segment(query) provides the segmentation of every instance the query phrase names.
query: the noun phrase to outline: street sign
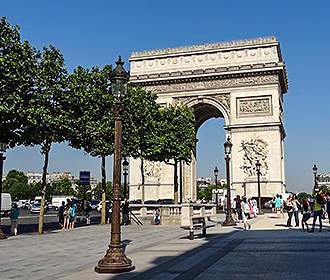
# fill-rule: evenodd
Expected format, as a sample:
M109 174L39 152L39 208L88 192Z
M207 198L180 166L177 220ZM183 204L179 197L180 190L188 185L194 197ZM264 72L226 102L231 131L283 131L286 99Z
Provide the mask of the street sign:
M90 185L90 171L80 171L80 175L79 177L80 181L80 185L87 186L85 185Z

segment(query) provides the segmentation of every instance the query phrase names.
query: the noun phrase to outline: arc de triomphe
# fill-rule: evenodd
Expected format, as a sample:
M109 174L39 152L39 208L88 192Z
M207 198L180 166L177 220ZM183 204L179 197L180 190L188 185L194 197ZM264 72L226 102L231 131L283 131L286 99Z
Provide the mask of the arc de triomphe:
M130 82L158 94L157 102L162 106L185 104L194 109L196 117L196 125L197 129L207 120L213 117L220 117L224 118L226 134L232 140L231 180L234 193L250 196L257 196L257 184L255 163L258 159L261 163L261 196L271 196L285 191L284 145L285 131L283 121L283 96L287 91L288 85L285 64L282 57L279 42L273 37L248 40L234 41L177 48L137 52L133 52L130 58ZM145 180L144 194L141 186L140 161L131 159L130 163L130 199L137 199L154 200L168 198L173 198L173 166L155 162L145 162ZM196 187L196 159L194 153L191 165L183 164L182 169L183 193L183 200L190 198L195 200L197 192ZM219 139L219 149L223 147L224 139Z

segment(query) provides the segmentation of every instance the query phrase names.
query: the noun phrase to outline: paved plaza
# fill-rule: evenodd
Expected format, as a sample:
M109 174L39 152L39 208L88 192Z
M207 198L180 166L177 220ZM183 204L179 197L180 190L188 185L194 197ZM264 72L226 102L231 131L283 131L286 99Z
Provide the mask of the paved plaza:
M218 221L223 220L223 216L219 216L214 221L216 226L209 229L207 237L189 240L187 231L182 230L177 226L127 226L122 228L122 241L127 245L126 252L136 267L134 271L117 275L102 275L94 273L94 267L99 259L104 255L109 239L109 225L97 225L79 228L72 231L54 231L40 236L34 233L20 235L0 242L0 280L19 279L35 280L40 279L82 280L99 279L227 279L315 279L324 279L330 272L328 256L330 251L330 238L329 225L326 221L323 233L308 233L295 228L289 229L285 227L285 219L277 219L274 214L267 214L254 220L251 231L243 231L241 226L223 228Z

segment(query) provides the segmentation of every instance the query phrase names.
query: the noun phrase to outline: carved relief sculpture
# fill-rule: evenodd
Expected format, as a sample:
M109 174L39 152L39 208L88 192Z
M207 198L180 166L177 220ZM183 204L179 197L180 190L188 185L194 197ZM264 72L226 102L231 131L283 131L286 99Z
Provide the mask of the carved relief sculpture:
M271 97L267 97L263 98L242 98L238 99L238 114L239 116L260 114L264 115L267 114L271 114L272 110L271 109Z
M267 174L268 170L267 158L268 154L268 143L265 141L261 139L252 139L245 141L244 139L241 143L242 151L244 152L243 159L243 163L241 167L240 167L246 175L251 176L256 176L257 173L256 168L256 164L259 159L260 164L261 162L261 167L260 171L261 175L265 176Z
M144 166L144 174L147 182L148 181L155 181L159 182L161 178L162 173L162 169L161 162L145 161Z

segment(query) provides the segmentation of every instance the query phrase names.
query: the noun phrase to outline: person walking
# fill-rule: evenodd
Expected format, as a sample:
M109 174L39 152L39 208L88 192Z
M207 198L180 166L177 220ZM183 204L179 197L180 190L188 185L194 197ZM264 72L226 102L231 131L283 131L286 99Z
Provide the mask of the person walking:
M241 204L242 214L243 221L244 225L244 230L250 230L251 228L251 226L248 221L248 216L250 213L250 207L246 198L247 197L243 197Z
M71 208L70 211L70 229L74 229L76 217L77 211L77 207L75 203L74 203Z
M71 202L68 198L67 202L66 206L65 204L63 215L64 215L64 224L63 229L69 229L70 227L70 216L71 206Z
M293 208L292 199L292 195L290 195L287 200L286 203L286 209L288 214L287 227L291 227L291 222L293 214Z
M11 235L14 236L14 235L16 236L18 232L18 218L20 213L16 203L14 203L10 213L11 225Z
M300 202L299 202L297 197L294 193L292 199L293 210L293 214L294 214L296 227L299 227L299 211L301 208Z
M57 217L58 215L59 221L59 225L62 230L64 226L64 215L65 203L66 202L62 201L62 205L59 207Z
M302 203L302 216L303 214L302 221L302 229L305 230L305 225L308 232L309 231L309 227L308 226L307 221L310 219L311 215L309 211L309 205L308 200L309 199L305 198Z
M240 197L238 194L236 197L236 210L238 221L241 223L243 219L242 214L241 202L242 202Z
M281 211L282 205L282 200L281 200L279 195L277 193L275 200L274 199L275 209L275 213L276 213L278 218L280 218Z
M314 232L315 226L315 224L318 217L319 219L319 232L322 232L322 218L323 212L322 207L324 204L324 200L320 193L318 193L315 198L314 201L314 212L313 223L311 231L308 232Z
M126 197L122 206L122 225L128 225L129 223L129 203L127 199Z
M330 192L328 192L327 195L327 201L326 208L327 214L329 221L330 224ZM327 230L330 231L330 229Z

